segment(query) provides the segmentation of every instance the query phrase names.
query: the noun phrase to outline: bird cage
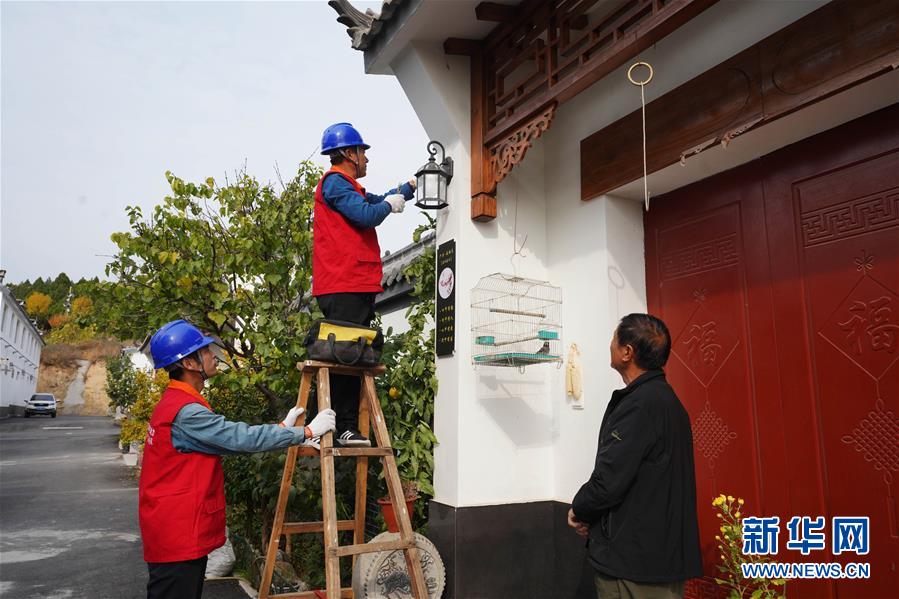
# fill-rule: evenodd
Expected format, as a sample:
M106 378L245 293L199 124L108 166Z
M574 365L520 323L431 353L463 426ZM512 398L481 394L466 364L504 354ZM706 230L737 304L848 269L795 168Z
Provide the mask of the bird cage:
M553 286L546 282L500 273L495 273L482 278L472 291L472 362L476 365L523 368L530 365L546 363L562 364L561 314L562 300L561 288Z

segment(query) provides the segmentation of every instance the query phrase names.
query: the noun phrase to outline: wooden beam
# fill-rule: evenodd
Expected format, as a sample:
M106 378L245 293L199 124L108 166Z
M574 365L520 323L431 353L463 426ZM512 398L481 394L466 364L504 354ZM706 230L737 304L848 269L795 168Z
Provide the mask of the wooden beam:
M495 195L481 194L472 198L471 205L471 220L479 222L488 222L496 218L497 212L497 204Z
M575 30L582 30L587 28L589 21L587 15L580 15L570 20L568 25L570 29Z
M496 218L496 184L493 174L493 163L490 153L483 143L486 121L484 112L485 104L485 78L483 52L479 49L471 58L471 173L471 219L478 222L487 222Z
M499 23L511 21L518 13L518 9L515 5L502 4L494 2L489 2L485 1L477 5L475 9L475 14L477 19L482 21L497 22Z
M445 54L452 55L471 56L480 51L481 46L481 42L475 40L460 38L447 38L444 42L443 46Z
M648 104L646 110L647 140L647 171L652 173L720 143L726 144L733 138L890 70L899 63L899 17L894 0L868 0L862 12L852 0L835 0ZM637 179L642 175L641 111L636 110L581 141L581 199L589 200Z

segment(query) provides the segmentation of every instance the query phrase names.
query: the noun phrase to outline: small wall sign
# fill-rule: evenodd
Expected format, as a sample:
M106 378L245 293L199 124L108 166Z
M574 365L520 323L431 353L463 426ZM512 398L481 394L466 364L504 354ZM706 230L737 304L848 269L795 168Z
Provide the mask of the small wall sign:
M456 277L455 267L456 248L455 241L451 240L439 245L437 252L437 288L436 311L436 356L453 356L455 345L455 299Z

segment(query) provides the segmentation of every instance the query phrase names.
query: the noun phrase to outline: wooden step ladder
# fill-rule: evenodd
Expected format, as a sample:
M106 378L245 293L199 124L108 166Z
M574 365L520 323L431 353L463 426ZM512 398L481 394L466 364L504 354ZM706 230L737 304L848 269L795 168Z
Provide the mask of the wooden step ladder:
M403 550L410 578L410 585L415 599L428 599L428 593L406 505L389 434L376 392L374 377L386 371L383 365L369 368L346 366L336 363L305 360L296 366L303 372L296 406L305 409L314 377L317 385L318 410L331 408L329 373L361 377L362 381L360 394L358 427L361 434L367 437L372 423L377 447L347 448L333 446L333 432L321 437L321 451L305 446L292 446L288 449L258 599L315 598L319 596L313 591L270 594L276 555L281 535L309 533L324 533L325 570L327 599L353 598L352 588L341 588L339 558L383 551ZM364 544L368 457L379 457L384 468L389 495L400 531L400 538L395 541ZM298 456L320 456L322 490L323 522L284 522L285 514ZM357 459L354 520L336 520L334 457L352 457ZM353 545L339 546L337 532L342 530L354 530Z

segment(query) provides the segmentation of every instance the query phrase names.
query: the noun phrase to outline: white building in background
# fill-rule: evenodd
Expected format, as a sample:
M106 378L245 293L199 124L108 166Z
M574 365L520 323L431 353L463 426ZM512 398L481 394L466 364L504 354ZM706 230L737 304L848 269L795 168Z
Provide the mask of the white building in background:
M121 350L121 355L128 355L133 369L142 371L148 373L152 373L154 369L151 357L149 355L149 350L148 345L150 336L147 336L146 340L141 346L127 347ZM144 350L146 347L146 353Z
M6 417L11 414L24 412L25 401L29 399L36 390L41 353L45 344L39 332L26 313L24 308L12 294L8 287L2 282L5 271L0 271L0 417Z

